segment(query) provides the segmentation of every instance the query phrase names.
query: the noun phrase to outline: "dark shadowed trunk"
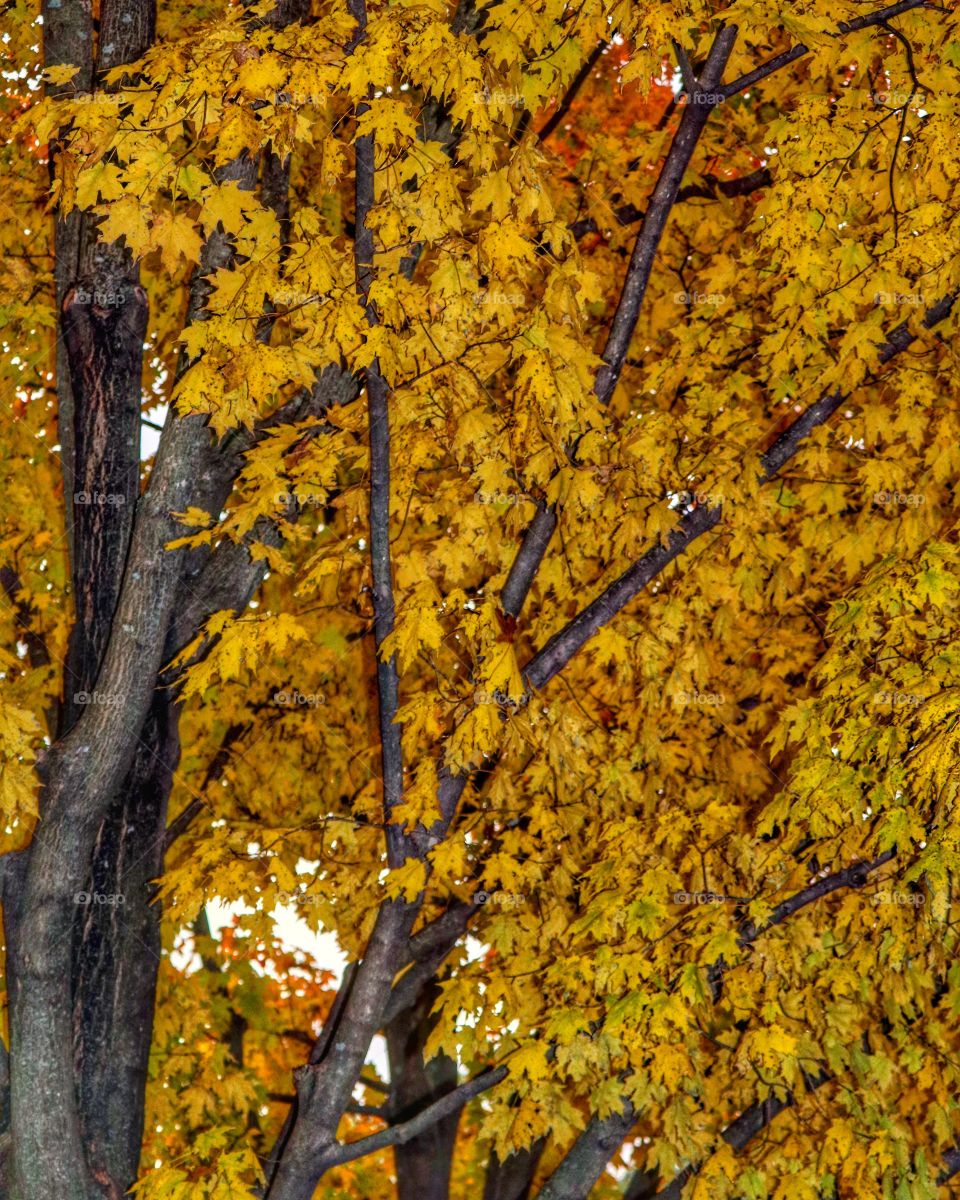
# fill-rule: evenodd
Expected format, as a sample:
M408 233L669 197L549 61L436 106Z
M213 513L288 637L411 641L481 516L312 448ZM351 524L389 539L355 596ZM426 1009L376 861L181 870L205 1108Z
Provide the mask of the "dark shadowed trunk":
M435 1022L429 1013L439 994L436 985L426 987L416 1003L396 1017L386 1028L392 1088L390 1107L392 1119L404 1121L415 1115L441 1096L453 1091L458 1081L456 1065L447 1055L440 1055L425 1064L422 1051ZM448 1200L450 1193L450 1174L460 1113L456 1112L436 1123L425 1133L395 1148L398 1200Z
M169 691L158 689L140 738L140 744L123 789L114 800L97 838L90 890L78 905L80 940L75 953L75 1042L82 1134L92 1174L108 1196L123 1195L135 1180L143 1131L144 1097L152 1032L155 989L160 956L160 905L154 902L154 883L162 869L168 799L179 754L177 707Z
M96 682L118 599L139 490L140 476L139 450L142 353L147 321L147 294L133 280L130 272L85 273L67 292L62 309L63 338L66 344L73 399L73 492L67 502L72 506L73 550L72 572L75 618L65 670L63 733L73 726L85 703L116 703L115 698L97 693ZM116 254L104 256L105 261L115 262Z
M494 1153L491 1157L486 1174L483 1200L526 1200L530 1195L534 1177L545 1146L545 1139L538 1139L531 1147L514 1153L502 1160Z

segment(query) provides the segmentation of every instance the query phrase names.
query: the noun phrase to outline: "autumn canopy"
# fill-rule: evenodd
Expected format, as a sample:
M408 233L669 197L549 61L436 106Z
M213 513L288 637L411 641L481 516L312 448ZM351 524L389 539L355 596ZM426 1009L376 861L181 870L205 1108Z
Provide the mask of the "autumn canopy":
M732 0L421 0L6 0L0 38L0 792L3 1009L0 1052L0 1200L450 1200L933 1200L955 1194L960 1162L960 426L957 307L960 273L960 23L954 10L926 0Z

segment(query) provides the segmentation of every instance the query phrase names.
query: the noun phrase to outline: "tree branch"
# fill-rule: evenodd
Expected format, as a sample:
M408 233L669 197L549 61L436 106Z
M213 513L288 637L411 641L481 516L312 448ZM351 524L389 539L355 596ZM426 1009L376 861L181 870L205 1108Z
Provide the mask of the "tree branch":
M569 110L580 89L601 56L607 48L608 42L601 40L585 61L571 83L555 111L537 133L537 139L541 144L552 134Z
M960 1171L960 1141L953 1147L944 1154L943 1162L944 1164L943 1169L938 1176L936 1181L939 1186L943 1186L955 1175Z
M646 292L656 252L688 165L709 117L713 104L692 102L708 95L718 86L737 35L737 26L724 26L716 35L703 70L696 95L686 107L643 218L602 355L602 364L595 382L595 393L602 404L609 402L624 364ZM506 614L517 616L533 583L557 524L555 507L545 505L540 507L525 535L510 571L501 603Z
M586 1200L608 1163L636 1122L638 1116L629 1101L625 1101L623 1112L602 1119L594 1116L578 1137L557 1168L539 1191L536 1200Z
M319 1036L313 1040L305 1035L312 1046L307 1061L308 1065L314 1065L323 1061L328 1054L341 1021L356 978L357 966L355 962L348 965L332 1006ZM268 1195L292 1132L299 1116L299 1087L279 1134L262 1164L262 1168L267 1185L266 1194Z
M771 185L773 177L769 168L761 167L747 175L729 179L721 179L714 175L705 175L700 184L690 184L680 189L675 203L681 203L694 198L712 199L719 195L731 198L747 195ZM619 226L628 226L643 218L645 212L629 202L614 209L612 215ZM593 217L586 217L571 223L568 227L577 240L590 233L600 233L600 226Z
M296 1073L298 1101L268 1189L269 1200L309 1200L336 1144L336 1130L362 1068L371 1039L381 1026L393 983L420 904L398 899L381 903L367 948L347 995L342 988L343 1014L338 1024L337 1053L307 1064ZM398 706L398 678L395 656L385 661L380 650L393 627L394 607L389 538L390 448L386 384L376 360L366 370L371 458L371 549L377 674L388 862L396 868L410 855L424 857L428 843L409 838L389 818L401 798L403 785L400 729L394 720ZM367 322L375 324L378 316L369 299L374 267L373 234L367 218L374 201L374 146L372 134L356 138L356 198L355 253L358 292L367 309ZM366 0L348 0L357 28L346 49L350 54L366 34Z
M388 389L376 357L364 372L368 398L370 453L370 544L379 720L388 859L390 867L398 867L417 850L391 820L391 812L402 801L403 771L400 725L395 722L399 704L399 682L396 654L385 659L381 648L394 629L395 607L390 550L390 485L391 475ZM370 326L378 325L378 315L370 297L374 274L374 237L368 218L374 203L375 149L373 133L356 138L355 199L355 252L357 287ZM350 9L357 21L356 40L363 39L367 25L366 0L350 0ZM369 104L361 103L357 108L358 120L369 110Z
M483 1200L528 1200L530 1189L547 1141L546 1137L540 1136L530 1147L509 1153L503 1160L492 1150L485 1174Z
M515 557L501 595L501 609L506 615L518 617L557 525L557 514L554 505L540 504L537 512L526 531L521 545Z
M894 857L891 849L871 861L855 863L834 874L818 880L785 900L774 909L768 921L759 927L749 924L742 929L738 941L742 948L752 944L759 936L787 919L803 908L830 893L844 887L864 887L870 873ZM734 1150L739 1150L780 1112L794 1103L792 1092L781 1102L770 1096L745 1111L725 1129L721 1136ZM701 1164L690 1164L663 1189L657 1192L657 1177L650 1172L643 1172L627 1190L624 1200L679 1200L684 1184L699 1171ZM832 1078L826 1071L813 1076L805 1076L808 1091L812 1092ZM720 971L715 970L716 963L709 973L711 988L715 988Z
M409 960L415 962L423 961L439 949L444 949L455 943L466 929L470 919L481 907L478 902L453 904L440 916L419 930L409 941Z
M15 570L9 566L1 566L0 571L0 587L13 607L15 614L15 626L19 637L27 647L28 659L31 666L35 668L50 665L50 655L44 635L33 629L33 620L36 615L36 609L30 600L22 596L22 584Z
M734 1120L722 1131L721 1138L736 1152L743 1150L750 1140L770 1124L776 1116L796 1103L793 1091L788 1091L782 1101L771 1095L753 1105ZM698 1174L703 1162L689 1165L676 1175L666 1187L654 1193L626 1194L625 1200L647 1200L648 1196L655 1200L680 1200L684 1186L690 1178ZM833 1078L828 1072L820 1071L815 1076L804 1075L807 1093L811 1094Z
M862 888L866 884L871 873L894 858L894 850L887 850L873 860L857 862L831 875L816 880L807 887L789 897L775 907L768 920L760 927L747 923L739 934L738 942L741 947L748 947L763 933L781 923L802 909L834 891L844 888Z
M432 1104L408 1121L401 1123L352 1143L340 1145L325 1156L323 1166L324 1170L356 1159L385 1148L406 1143L419 1135L447 1116L459 1111L469 1100L483 1093L502 1081L508 1073L506 1067L499 1067L488 1071L461 1085Z
M799 44L789 50L781 53L720 89L723 97L727 99L780 69L803 57L810 52L810 48L804 44ZM874 13L838 24L838 33L831 36L838 37L873 26L882 25L893 17L928 4L928 0L900 0L900 2Z
M14 1175L21 1192L86 1200L85 1165L77 1134L77 1111L72 1057L71 932L77 908L73 898L85 886L98 829L133 760L139 734L151 705L180 579L183 552L165 549L183 530L173 515L195 503L197 482L210 460L212 445L205 418L197 413L184 417L170 411L148 488L139 501L123 582L96 687L112 696L113 704L86 706L70 733L51 748L44 764L44 814L31 843L22 907L22 953L18 965L21 983L11 1009L17 1034L12 1047ZM219 229L208 239L191 293L190 320L200 319L210 287L206 276L231 260L231 240ZM250 162L241 159L220 171L221 182L230 179L249 190L254 180ZM35 1097L44 1095L46 1102L38 1108Z
M619 378L639 316L657 248L669 214L680 193L680 183L713 106L810 52L808 47L800 45L775 57L769 62L723 87L719 84L737 32L735 25L722 29L713 43L704 71L692 90L688 78L694 74L682 49L676 45L689 101L643 220L603 356L603 363L596 380L596 393L602 404L609 402ZM531 525L510 574L519 573L509 599L519 595L520 606L529 590L556 525L556 514L549 509L533 518L538 527L535 534ZM904 0L878 12L840 24L838 36L888 21L892 17L923 5L928 0ZM622 224L632 222L639 214L631 205L615 213ZM572 228L587 232L596 223L576 223ZM527 542L531 534L540 550L540 558ZM700 103L716 92L712 103Z
M556 675L586 642L698 538L720 522L721 507L700 506L685 515L666 541L651 548L546 644L523 669L523 675L530 688L540 688ZM845 400L845 394L838 389L823 396L800 415L761 458L761 481L769 482L793 455L810 432L829 418ZM905 321L892 330L879 352L879 364L885 365L916 340L917 334ZM953 291L925 312L921 325L928 330L949 315L958 293Z
M466 927L468 918L464 917L460 929L451 929L444 941L436 940L432 949L422 952L392 988L383 1019L385 1026L415 1003L426 985L434 978L438 969L456 945Z
M616 387L636 326L658 246L687 168L715 103L711 96L718 88L737 35L737 26L723 26L715 38L702 73L684 109L680 124L643 218L602 358L604 364L598 373L595 390L600 403L608 403Z
M169 849L173 842L183 834L206 805L204 799L207 789L214 783L221 779L228 763L233 746L249 728L249 723L233 722L227 729L216 752L207 769L198 794L183 809L167 828L165 842L165 849Z

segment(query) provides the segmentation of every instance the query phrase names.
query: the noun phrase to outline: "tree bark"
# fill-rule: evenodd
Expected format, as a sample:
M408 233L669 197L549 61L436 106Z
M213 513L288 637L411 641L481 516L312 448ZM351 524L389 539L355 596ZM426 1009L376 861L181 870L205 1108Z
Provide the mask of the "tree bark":
M391 1119L405 1121L457 1087L458 1080L456 1063L444 1054L424 1063L423 1050L435 1022L430 1013L440 990L434 985L425 989L414 1005L396 1016L386 1029L392 1088L390 1106ZM460 1112L454 1112L439 1121L423 1133L395 1148L398 1200L448 1200L450 1193L450 1177Z
M541 1137L528 1148L512 1153L502 1160L494 1153L491 1157L486 1174L483 1200L527 1200L530 1195L534 1177L547 1141Z
M147 297L128 272L90 272L69 289L64 300L62 322L73 394L74 493L67 500L71 507L74 542L73 587L75 613L65 671L62 734L74 725L85 704L114 702L110 696L98 696L95 686L118 598L139 494L140 474L139 448L142 350L147 324Z
M125 1195L136 1179L143 1131L144 1103L160 948L161 906L155 902L155 881L162 871L168 797L179 757L178 710L169 689L156 690L131 769L100 830L95 847L90 893L78 907L81 925L75 956L74 1030L81 1128L91 1173L108 1198Z

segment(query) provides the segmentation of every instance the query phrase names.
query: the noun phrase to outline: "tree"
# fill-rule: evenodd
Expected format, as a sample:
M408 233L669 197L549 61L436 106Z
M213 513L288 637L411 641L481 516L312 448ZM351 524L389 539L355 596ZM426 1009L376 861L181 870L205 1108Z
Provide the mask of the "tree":
M125 0L11 0L5 38L4 457L2 500L2 893L8 1048L1 1065L2 1194L15 1200L210 1197L555 1200L595 1197L935 1197L960 1168L956 934L960 555L956 543L960 418L953 395L957 238L957 17L931 4L655 4L274 2L229 6ZM277 905L334 934L350 963L341 981L279 937ZM212 937L204 907L216 897L242 908L233 925ZM164 414L156 453L139 452L157 409ZM374 1073L370 1046L382 1035L389 1078Z

